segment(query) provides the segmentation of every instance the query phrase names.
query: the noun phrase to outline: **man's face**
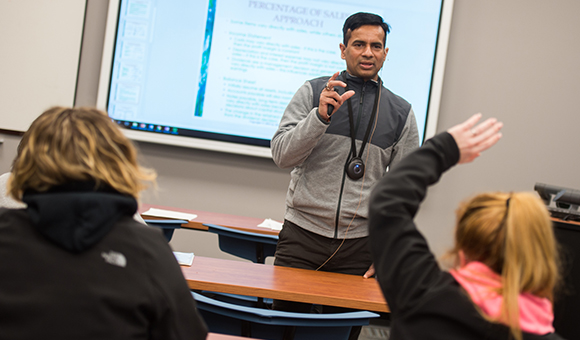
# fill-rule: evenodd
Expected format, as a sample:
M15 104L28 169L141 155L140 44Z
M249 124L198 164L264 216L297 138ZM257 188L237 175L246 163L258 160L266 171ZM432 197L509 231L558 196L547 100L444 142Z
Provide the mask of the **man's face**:
M381 26L369 25L364 25L352 31L347 46L340 44L341 54L341 58L345 60L347 65L347 72L352 75L359 77L365 80L378 79L378 72L382 67L387 55L388 50L383 43L385 33Z

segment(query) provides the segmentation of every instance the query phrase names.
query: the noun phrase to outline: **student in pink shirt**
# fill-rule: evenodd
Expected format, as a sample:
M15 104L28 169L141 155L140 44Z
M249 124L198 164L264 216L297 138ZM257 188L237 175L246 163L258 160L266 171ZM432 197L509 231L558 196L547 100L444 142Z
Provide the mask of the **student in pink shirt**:
M476 126L481 116L477 114L463 123L435 136L392 168L375 187L371 196L369 211L369 237L377 278L391 311L391 339L452 340L480 339L553 340L563 339L554 332L552 300L554 288L559 278L557 248L548 211L539 197L532 193L483 193L464 202L457 211L455 246L450 253L456 259L454 268L449 271L441 270L425 239L417 229L413 220L429 186L437 182L445 171L457 164L471 162L500 139L501 123L492 118Z

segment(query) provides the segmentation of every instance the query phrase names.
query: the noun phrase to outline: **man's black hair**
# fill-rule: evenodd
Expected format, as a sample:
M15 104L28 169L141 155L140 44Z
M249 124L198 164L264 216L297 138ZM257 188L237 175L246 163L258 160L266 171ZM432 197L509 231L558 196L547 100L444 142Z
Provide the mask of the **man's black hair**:
M343 29L343 42L346 47L352 31L362 26L366 25L381 26L385 34L384 38L383 43L386 47L386 39L387 35L390 31L390 25L384 21L382 17L378 15L370 13L361 12L353 14L347 18L344 24Z

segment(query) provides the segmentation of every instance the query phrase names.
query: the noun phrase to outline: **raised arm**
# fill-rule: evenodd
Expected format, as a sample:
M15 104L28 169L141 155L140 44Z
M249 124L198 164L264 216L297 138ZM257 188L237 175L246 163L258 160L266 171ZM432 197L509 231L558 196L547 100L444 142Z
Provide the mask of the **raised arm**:
M413 219L426 193L428 187L438 181L442 173L457 163L464 163L472 161L483 151L497 142L502 135L498 132L502 125L492 118L475 127L482 115L475 115L465 122L452 128L448 132L442 133L429 140L420 148L408 155L387 174L375 188L371 196L369 226L371 248L377 277L391 310L395 313L401 313L407 308L411 308L419 303L423 295L440 277L442 273L424 238L416 228Z

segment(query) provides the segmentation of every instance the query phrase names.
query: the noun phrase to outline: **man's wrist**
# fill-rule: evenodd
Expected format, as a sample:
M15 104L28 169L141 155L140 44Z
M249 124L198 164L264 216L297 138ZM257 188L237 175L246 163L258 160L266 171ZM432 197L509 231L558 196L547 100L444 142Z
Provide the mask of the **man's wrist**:
M318 108L317 107L316 112L317 116L320 121L326 124L330 124L330 118L332 117L328 117L328 120L324 119L321 114Z

